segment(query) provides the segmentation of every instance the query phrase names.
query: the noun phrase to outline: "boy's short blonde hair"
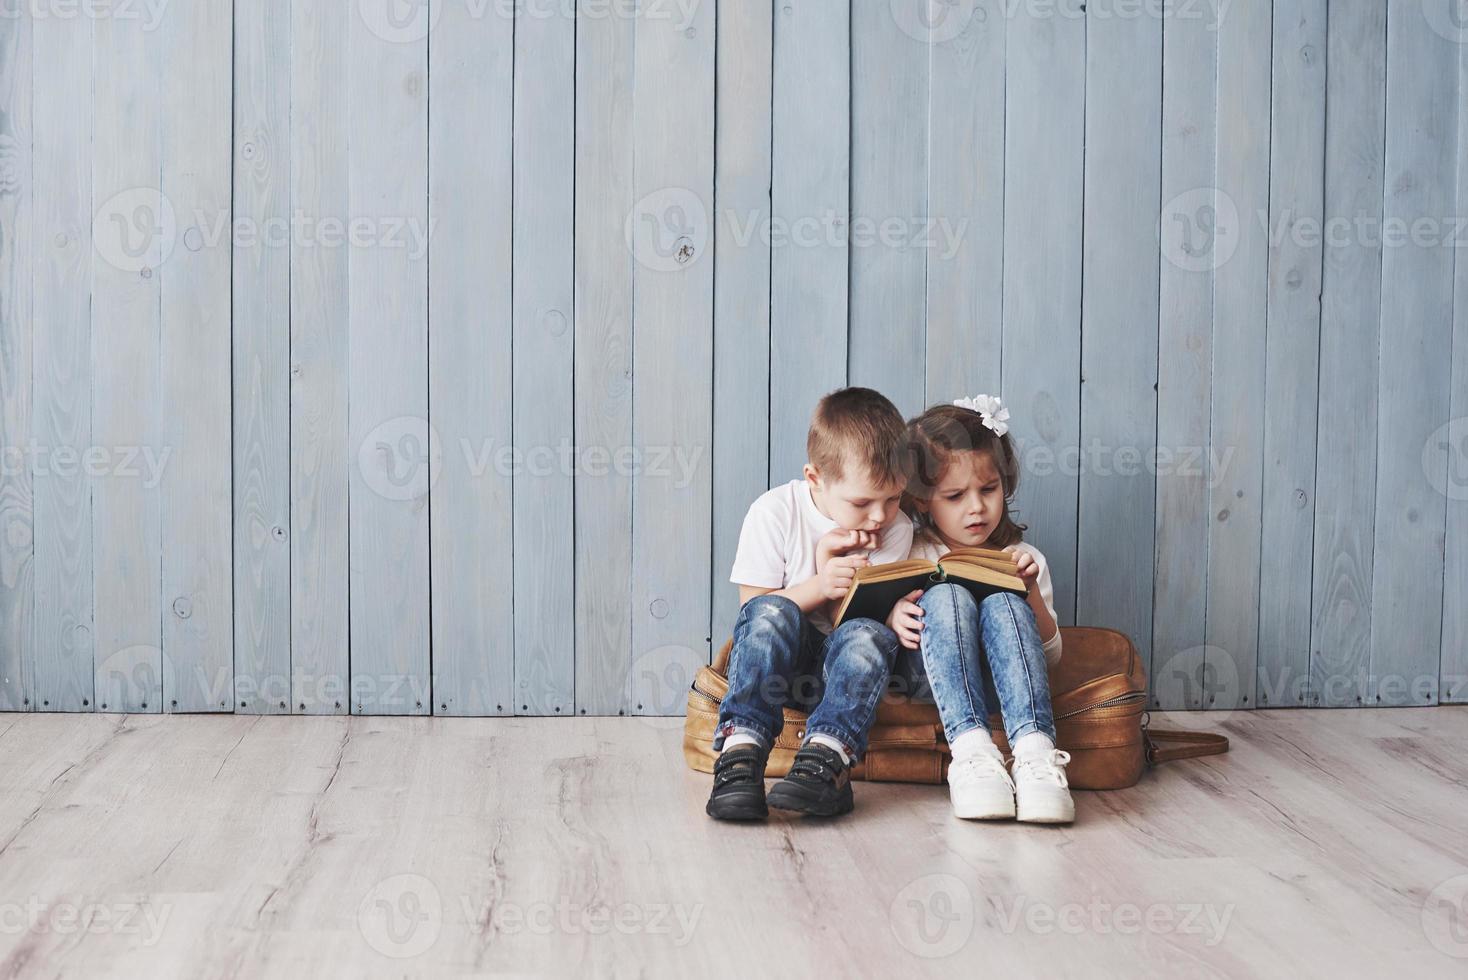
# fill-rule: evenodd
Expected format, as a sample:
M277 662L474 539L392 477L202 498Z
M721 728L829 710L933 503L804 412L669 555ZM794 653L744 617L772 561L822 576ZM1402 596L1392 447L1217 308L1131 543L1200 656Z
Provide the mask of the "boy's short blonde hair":
M810 464L818 470L823 479L836 480L863 471L881 485L906 484L911 470L910 455L906 450L906 422L894 404L877 391L862 387L849 387L826 394L816 406L808 433L807 452Z

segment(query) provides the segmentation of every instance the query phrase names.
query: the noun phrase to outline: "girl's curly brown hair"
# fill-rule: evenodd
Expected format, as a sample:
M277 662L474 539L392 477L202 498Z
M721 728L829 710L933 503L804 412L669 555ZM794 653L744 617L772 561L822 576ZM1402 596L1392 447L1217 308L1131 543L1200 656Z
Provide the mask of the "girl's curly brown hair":
M930 501L950 463L959 452L976 452L988 455L1000 475L1005 508L998 524L985 543L985 547L1002 548L1021 542L1027 525L1016 522L1012 515L1012 499L1019 485L1020 473L1019 461L1008 433L1001 436L983 424L982 416L976 411L950 404L932 406L908 423L906 441L911 473L902 502L903 508L917 524L917 533L936 543L940 540L929 516L918 510L917 501Z

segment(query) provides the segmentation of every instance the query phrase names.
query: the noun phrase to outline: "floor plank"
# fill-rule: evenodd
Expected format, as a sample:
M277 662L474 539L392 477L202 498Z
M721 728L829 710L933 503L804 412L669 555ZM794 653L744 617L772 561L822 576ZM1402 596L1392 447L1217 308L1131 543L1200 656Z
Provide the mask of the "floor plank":
M414 976L683 974L743 962L742 974L948 975L981 957L988 972L1009 973L1243 976L1286 972L1460 977L1468 957L1468 849L1460 830L1468 793L1468 709L1443 708L1218 712L1205 722L1232 738L1229 755L1169 763L1126 791L1077 793L1079 821L1068 829L957 822L941 786L857 785L857 813L828 824L777 817L753 827L716 824L702 814L709 779L683 767L678 719L16 714L0 730L0 977L137 973L202 976L384 972ZM1199 726L1199 716L1152 714L1155 727Z

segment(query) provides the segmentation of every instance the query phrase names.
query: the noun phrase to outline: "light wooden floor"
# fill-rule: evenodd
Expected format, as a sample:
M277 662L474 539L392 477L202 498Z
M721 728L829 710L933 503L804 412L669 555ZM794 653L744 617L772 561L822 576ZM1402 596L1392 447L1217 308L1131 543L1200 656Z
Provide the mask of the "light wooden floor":
M1240 712L1214 726L1234 737L1231 755L1166 764L1128 792L1078 793L1079 822L1070 829L960 823L950 816L944 787L858 784L856 813L833 823L714 824L702 812L710 779L683 768L677 719L437 719L39 714L0 716L0 976L283 976L512 974L693 976L1126 975L1468 976L1468 709L1443 708Z

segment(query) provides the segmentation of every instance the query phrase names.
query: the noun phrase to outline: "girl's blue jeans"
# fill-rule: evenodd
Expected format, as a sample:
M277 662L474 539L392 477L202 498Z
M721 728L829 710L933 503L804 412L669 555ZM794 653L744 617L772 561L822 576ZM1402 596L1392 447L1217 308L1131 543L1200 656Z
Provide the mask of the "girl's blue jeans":
M854 763L863 756L876 707L888 684L900 641L891 629L871 619L849 619L827 635L812 625L793 599L771 594L755 597L743 605L736 620L728 668L729 691L722 702L712 748L718 751L728 736L738 731L753 734L767 750L783 726L783 708L788 705L809 712L805 738L822 732L839 740Z
M936 701L949 745L962 733L978 728L989 731L989 710L998 705L1011 747L1020 736L1040 731L1054 740L1056 736L1043 645L1032 609L1023 598L1011 593L995 593L978 602L966 588L947 582L929 587L917 602L924 612L919 652L903 648L894 669L895 680L916 700L924 700L925 690Z

